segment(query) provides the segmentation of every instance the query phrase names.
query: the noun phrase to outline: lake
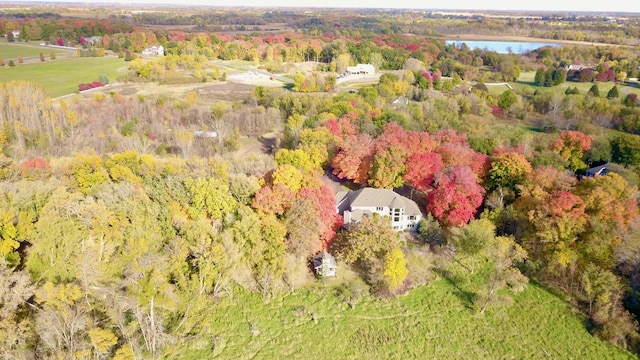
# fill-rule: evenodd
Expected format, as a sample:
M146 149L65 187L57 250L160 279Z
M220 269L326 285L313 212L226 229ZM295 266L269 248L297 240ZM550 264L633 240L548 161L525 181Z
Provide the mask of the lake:
M556 43L532 42L500 41L483 41L461 40L447 40L446 45L454 44L458 48L463 42L471 49L479 48L497 52L502 54L513 53L522 54L535 49L546 46L559 46L562 44Z

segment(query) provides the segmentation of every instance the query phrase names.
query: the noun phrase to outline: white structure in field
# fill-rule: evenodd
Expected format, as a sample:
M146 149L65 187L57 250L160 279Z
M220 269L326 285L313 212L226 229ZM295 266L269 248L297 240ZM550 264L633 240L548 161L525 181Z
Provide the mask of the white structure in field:
M336 194L336 213L343 215L344 227L348 229L350 225L359 222L364 216L370 216L374 213L384 216L389 217L391 221L391 225L395 231L412 230L416 230L422 215L416 202L392 191L388 189L365 188L355 191L341 191Z
M142 51L142 55L153 55L164 56L164 50L163 46L159 45L153 45L148 47Z
M371 64L359 64L355 66L348 66L345 72L345 75L374 75L375 73L375 67Z

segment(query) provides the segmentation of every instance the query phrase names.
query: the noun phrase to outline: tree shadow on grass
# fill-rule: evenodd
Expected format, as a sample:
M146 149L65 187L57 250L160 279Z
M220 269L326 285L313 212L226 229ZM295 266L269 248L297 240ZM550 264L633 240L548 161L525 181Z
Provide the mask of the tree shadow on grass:
M449 283L455 289L454 294L462 303L467 309L472 310L474 309L474 301L476 297L475 293L468 291L459 286L460 281L451 271L438 267L434 267L433 271L439 275Z

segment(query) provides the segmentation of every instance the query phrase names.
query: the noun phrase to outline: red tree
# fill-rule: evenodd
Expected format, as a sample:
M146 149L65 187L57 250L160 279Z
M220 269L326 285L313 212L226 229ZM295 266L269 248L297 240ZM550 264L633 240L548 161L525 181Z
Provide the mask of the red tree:
M448 168L435 174L432 189L427 194L427 205L426 209L445 226L461 226L465 224L474 217L478 207L482 204L483 198L485 191L476 181L476 177L472 170L467 166Z
M256 193L252 203L252 207L263 212L270 212L281 216L289 207L295 195L281 183L272 187L270 186L264 186Z
M341 216L336 213L336 205L333 191L325 185L319 188L304 188L299 191L298 196L302 198L311 199L313 202L315 210L322 226L322 232L320 238L323 248L327 249L330 244L335 240L337 231L343 224L343 220Z
M433 181L434 174L442 169L443 165L441 156L439 154L432 152L428 152L426 153L415 153L408 158L406 164L407 169L404 178L407 183L417 190L422 191L426 191Z
M357 134L359 135L348 136L332 160L333 174L342 179L349 179L356 183L361 184L367 183L372 160L374 155L374 141L368 134Z

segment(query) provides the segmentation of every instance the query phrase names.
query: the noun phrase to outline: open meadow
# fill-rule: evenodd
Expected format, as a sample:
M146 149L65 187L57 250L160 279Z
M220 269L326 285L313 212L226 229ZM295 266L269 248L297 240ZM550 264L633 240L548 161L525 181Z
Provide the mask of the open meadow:
M276 298L265 304L257 293L239 293L233 298L223 300L208 317L199 338L167 355L172 358L190 359L215 357L232 359L307 359L311 357L342 359L619 359L632 359L633 355L597 339L588 333L580 319L563 300L532 284L523 292L515 296L513 305L494 309L482 316L474 315L464 295L445 279L437 279L428 285L412 290L409 294L393 300L373 300L367 297L352 308L336 296L337 288L330 285L311 290L301 289L295 294Z
M0 70L0 82L8 82L14 80L20 80L36 82L43 85L51 97L57 97L78 91L78 84L83 83L90 83L98 80L99 74L106 74L110 81L113 82L127 69L127 64L121 59L113 57L91 58L83 58L61 59L51 60L47 57L46 61L29 64L20 64L14 67L3 66Z
M38 57L41 52L47 58L49 58L50 53L61 54L67 52L71 52L68 50L64 50L53 48L35 46L18 44L14 44L0 43L0 57L6 64L10 60L14 60L17 64L17 58L21 56L24 58L31 57Z
M567 88L577 88L580 94L586 94L593 85L597 83L601 97L602 96L606 96L607 93L612 87L617 85L622 97L630 93L635 93L640 95L640 89L635 87L613 82L585 82L567 81L554 87L545 87L534 85L535 72L530 71L521 73L517 81L509 83L516 91L521 91L527 88L531 88L534 92L535 90L546 91L551 91L555 93L560 93L564 94ZM488 86L489 92L492 94L498 94L498 95L507 89L506 85L500 86Z

